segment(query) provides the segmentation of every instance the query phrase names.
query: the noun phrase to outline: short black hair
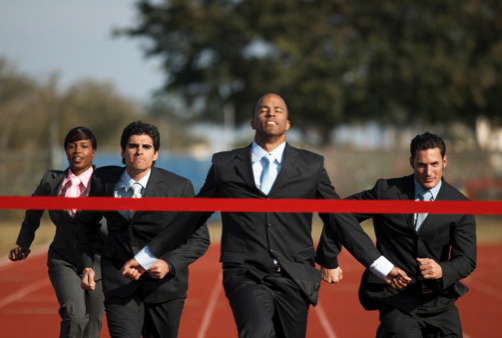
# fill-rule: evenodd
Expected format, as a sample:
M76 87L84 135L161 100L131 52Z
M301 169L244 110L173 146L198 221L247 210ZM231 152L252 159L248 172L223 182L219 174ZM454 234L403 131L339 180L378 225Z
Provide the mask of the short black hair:
M428 132L424 132L426 133L416 135L412 140L410 144L410 148L411 158L415 158L416 152L418 151L431 149L435 148L439 148L442 158L444 158L446 154L446 147L445 143L441 137L435 134Z
M64 148L66 151L68 144L78 141L85 140L90 140L93 149L97 151L97 140L94 134L89 128L80 126L72 129L68 132L64 140Z

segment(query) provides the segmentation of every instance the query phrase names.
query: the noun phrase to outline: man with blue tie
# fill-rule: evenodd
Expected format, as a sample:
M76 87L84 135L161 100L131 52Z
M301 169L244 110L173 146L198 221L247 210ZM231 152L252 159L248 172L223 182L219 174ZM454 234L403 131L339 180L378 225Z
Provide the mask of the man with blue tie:
M106 221L108 232L102 255L102 271L106 313L108 327L111 337L177 337L180 322L188 287L188 265L204 254L209 245L209 235L205 223L177 247L165 252L153 265L149 272L136 281L132 281L123 277L119 271L125 261L135 254L159 232L170 228L177 212L154 212L122 210L100 212L90 211L81 213L81 217L78 221L78 237L79 265L82 271L82 287L86 290L93 290L95 286L94 273L92 266L96 233L99 220L104 217ZM113 196L117 198L192 197L194 193L192 184L189 180L166 170L154 167L155 162L159 156L160 136L157 128L153 125L139 121L135 121L124 128L121 139L121 154L125 167L115 166L102 167L95 171L93 184L89 196Z
M360 302L368 310L380 310L380 324L377 337L408 337L413 338L462 337L461 323L455 302L457 298L465 294L468 289L458 281L470 275L476 266L476 224L473 215L450 215L418 213L413 215L401 214L374 214L356 215L359 221L373 218L378 250L391 261L404 269L413 280L402 290L398 291L388 287L368 271L364 272L359 291ZM435 200L468 200L465 196L443 179L443 171L447 164L446 147L442 138L434 134L426 132L415 137L410 144L410 163L414 174L405 177L378 180L373 188L350 196L349 199L382 200L411 200L431 202Z
M308 311L311 304L316 304L320 285L320 274L314 263L316 253L311 235L312 213L245 212L224 212L222 216L221 260L223 267L223 285L232 309L238 332L240 337L305 337ZM215 154L204 185L197 197L210 198L297 198L313 199L338 198L325 170L322 156L311 152L293 147L286 143L286 133L290 127L286 103L278 94L269 93L261 97L256 104L251 126L255 131L254 143L247 147ZM336 256L339 252L338 240L324 237L336 236L362 264L373 269L382 279L389 275L386 280L396 288L403 287L407 282L407 278L403 272L388 261L376 250L370 238L366 235L353 216L349 214L321 214L324 224L331 229L322 239L330 247L324 260L333 266L329 272L330 280L335 282L340 279ZM160 232L136 257L125 264L122 270L123 274L131 278L137 278L150 267L144 256L155 259L184 239L192 231L205 222L212 212L185 215L175 220L178 230Z

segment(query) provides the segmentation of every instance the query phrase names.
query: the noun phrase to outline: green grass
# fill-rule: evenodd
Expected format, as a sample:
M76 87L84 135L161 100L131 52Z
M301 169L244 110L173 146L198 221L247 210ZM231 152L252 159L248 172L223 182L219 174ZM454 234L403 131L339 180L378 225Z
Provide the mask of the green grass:
M477 221L477 230L478 244L497 244L502 245L502 215L481 215L476 217ZM21 221L17 222L0 222L0 257L5 257L11 249L15 247L15 242L19 232ZM49 244L54 236L55 227L48 219L42 221L41 227L37 230L34 242L32 246L32 250L38 246ZM209 223L210 234L212 243L219 243L221 235L220 221ZM312 233L315 240L319 238L322 229L320 221L315 216L315 221ZM363 227L368 234L374 239L374 234L371 223L367 221L363 223Z

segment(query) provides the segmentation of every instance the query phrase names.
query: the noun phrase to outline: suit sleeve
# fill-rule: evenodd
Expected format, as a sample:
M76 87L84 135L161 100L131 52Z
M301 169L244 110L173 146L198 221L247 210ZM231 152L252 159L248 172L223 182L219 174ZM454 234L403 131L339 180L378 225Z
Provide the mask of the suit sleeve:
M379 199L378 196L378 192L379 188L378 187L385 183L385 180L379 179L375 185L372 189L363 191L352 195L347 197L346 199L363 200L375 200ZM356 218L358 222L362 222L370 218L374 217L374 214L353 214L355 218Z
M98 211L81 211L77 219L77 242L76 246L77 250L77 267L78 271L82 271L84 268L93 267L96 243L98 241L98 237L102 223L102 213ZM91 179L91 187L89 196L100 196L98 189L99 185L96 179Z
M375 247L370 237L364 231L357 220L352 214L346 213L335 214L334 212L329 214L319 214L324 223L323 237L318 248L316 260L321 266L332 268L337 266L337 261L332 257L340 252L340 243L362 264L367 268L381 255ZM323 164L321 164L317 194L318 198L331 199L339 199L330 181Z
M206 252L210 244L209 235L207 224L204 224L189 236L186 242L185 242L173 250L168 252L161 258L170 263L173 268L173 273L175 273L182 270L199 258ZM193 186L188 180L187 182L184 191L181 197L194 197L194 192Z
M466 277L476 268L476 223L473 215L464 215L458 223L453 225L452 232L452 243L450 255L450 259L447 261L439 263L443 272L442 283L443 288L446 289L461 279Z
M18 246L23 247L29 248L34 240L36 231L40 225L40 220L45 210L27 210L23 221L21 227L16 243ZM46 178L51 172L46 172L42 178L38 186L32 196L50 196L50 191L44 188L46 185L47 180Z
M196 230L205 225L206 221L214 212L179 212L171 223L171 225L165 228L151 240L148 246L151 253L156 257L162 257L166 254L179 246L186 241ZM204 184L199 193L191 203L196 203L196 198L207 198L216 197L218 193L214 164L209 171Z

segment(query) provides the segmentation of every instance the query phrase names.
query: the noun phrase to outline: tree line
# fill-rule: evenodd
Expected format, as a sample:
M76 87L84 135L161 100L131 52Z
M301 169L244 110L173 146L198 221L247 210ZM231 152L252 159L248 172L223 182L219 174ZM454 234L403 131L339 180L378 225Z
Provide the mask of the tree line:
M249 119L253 104L259 96L268 91L278 92L286 98L295 124L305 132L317 132L323 145L329 143L329 133L339 124L371 119L383 124L402 126L419 123L461 123L472 129L478 116L485 116L495 125L500 125L500 109L502 98L502 2L495 0L420 1L368 0L270 0L264 1L242 0L140 0L136 2L138 16L134 24L120 29L116 33L144 41L144 55L162 60L165 77L164 92L182 97L186 106L194 108L202 119L222 122L223 107L234 109L237 123Z

